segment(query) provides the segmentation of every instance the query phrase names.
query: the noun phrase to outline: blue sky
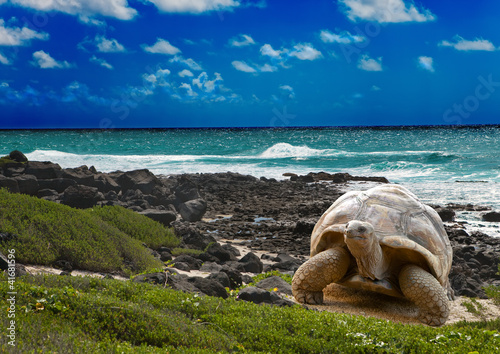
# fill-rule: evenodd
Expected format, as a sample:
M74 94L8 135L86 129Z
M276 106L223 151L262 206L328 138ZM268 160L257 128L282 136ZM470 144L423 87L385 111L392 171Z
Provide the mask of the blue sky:
M493 0L470 1L348 0L330 1L240 0L0 0L0 128L221 127L255 127L391 125L492 124L500 123L500 2Z

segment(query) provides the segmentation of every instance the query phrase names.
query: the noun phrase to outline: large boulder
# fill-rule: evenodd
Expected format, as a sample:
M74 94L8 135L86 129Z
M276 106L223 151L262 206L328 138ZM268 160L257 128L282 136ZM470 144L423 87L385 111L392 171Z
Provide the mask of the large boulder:
M170 226L171 223L175 221L177 217L175 213L169 210L148 209L140 212L139 213L161 223L166 226Z
M6 177L2 175L0 175L0 188L6 188L9 192L14 193L19 193L20 191L18 183L16 179L8 177Z
M181 215L183 220L193 222L200 221L205 213L207 209L207 204L205 200L200 198L201 199L190 200L186 202L179 204L178 210Z
M450 222L454 221L456 214L454 210L450 208L446 208L440 207L439 206L434 208L439 215L442 221L445 222Z
M188 278L188 282L192 284L201 292L206 295L224 298L224 299L228 297L227 291L217 280L198 277L191 277L193 278Z
M117 193L119 192L121 188L119 184L112 178L107 174L103 173L93 174L92 177L93 179L91 183L91 186L97 187L101 192L106 193L112 191L116 192Z
M206 250L206 253L215 257L221 262L224 262L229 261L235 257L228 251L222 247L219 243L215 242L215 243L210 244Z
M91 186L95 186L93 185L94 179L94 174L88 169L86 165L75 168L68 168L63 170L61 177L70 179L74 180L77 184Z
M185 255L180 255L174 259L173 263L177 265L177 264L181 262L186 264L189 266L189 270L199 270L201 267L203 263L202 261L191 256L187 255L183 254Z
M65 191L68 187L72 186L76 186L77 184L74 180L67 178L58 178L54 179L42 179L38 181L39 187L39 189L50 189L55 190L59 193L61 193Z
M262 303L266 303L271 304L281 299L278 294L274 292L270 292L256 287L247 287L240 290L238 295L238 299L251 302L258 304Z
M136 170L123 173L117 177L117 181L123 191L126 191L130 189L134 190L138 189L145 194L151 194L156 186L160 186L161 182L153 173L146 169L142 169L140 170Z
M32 196L36 196L39 189L39 185L38 181L35 176L31 175L21 175L14 177L17 182L19 188L19 192L23 194L31 195Z
M494 211L490 211L492 212L488 212L482 215L482 219L483 221L494 222L500 222L500 212Z
M9 156L11 160L21 163L27 162L28 160L26 156L20 151L16 150L10 152Z
M100 201L104 200L103 194L99 192L97 188L93 187L86 186L80 185L70 186L64 191L62 199L62 203L69 206L77 208L90 208L96 205Z
M200 193L197 185L191 180L185 176L181 176L180 180L173 190L176 199L175 201L175 205L178 206L181 204L191 200L202 199L202 195Z
M255 253L249 252L244 257L239 260L240 263L242 263L244 268L246 272L259 273L261 273L263 269L263 264L259 257L254 254Z
M52 179L59 178L62 174L62 170L60 165L49 162L30 161L26 163L25 174L33 175L38 179Z

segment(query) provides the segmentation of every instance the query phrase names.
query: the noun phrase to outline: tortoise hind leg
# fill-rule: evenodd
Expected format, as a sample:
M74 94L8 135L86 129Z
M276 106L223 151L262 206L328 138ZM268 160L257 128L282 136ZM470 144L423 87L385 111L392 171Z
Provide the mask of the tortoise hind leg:
M316 255L300 266L294 275L292 282L292 294L299 303L318 304L323 304L323 294L322 290L328 285L341 279L347 271L350 261L348 252L343 248L338 247L326 250Z
M437 280L434 276L423 269L415 265L405 265L399 275L399 281L401 289L404 295L418 306L420 310L419 320L422 322L432 326L440 326L444 324L448 318L449 312L448 296L447 292Z

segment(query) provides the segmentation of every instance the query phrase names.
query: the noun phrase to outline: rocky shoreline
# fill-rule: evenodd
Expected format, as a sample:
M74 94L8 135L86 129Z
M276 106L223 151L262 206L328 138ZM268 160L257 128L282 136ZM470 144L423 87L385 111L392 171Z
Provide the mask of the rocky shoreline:
M0 165L0 185L14 193L22 193L79 208L86 208L98 205L119 205L145 215L174 228L183 241L183 247L206 251L198 256L180 256L175 259L177 268L191 270L211 267L215 278L220 277L219 282L233 287L245 280L240 274L246 272L258 273L268 270L277 270L291 274L306 258L309 253L310 234L316 222L326 209L340 196L348 183L356 182L360 188L379 183L389 183L384 177L358 177L344 174L311 173L305 176L286 174L287 179L279 181L263 177L259 178L234 173L198 174L188 174L168 176L156 176L147 170L105 173L99 172L93 167L62 168L58 165L50 162L27 161L22 153L14 152L7 159L3 158ZM497 222L498 213L479 206L469 205L450 205L446 206L433 206L443 219L454 250L454 258L450 280L456 295L485 298L483 286L500 284L498 269L500 250L500 240L479 232L467 233L461 224L454 222L455 210L472 210L485 212L484 222ZM175 289L190 290L213 286L203 281L172 276L170 280L159 275L154 275L159 279L148 279L155 282L170 282ZM244 245L249 249L269 252L279 256L262 255L267 259L266 266L252 252L240 259L233 245ZM164 261L171 258L168 248L151 251ZM226 244L220 240L230 240Z

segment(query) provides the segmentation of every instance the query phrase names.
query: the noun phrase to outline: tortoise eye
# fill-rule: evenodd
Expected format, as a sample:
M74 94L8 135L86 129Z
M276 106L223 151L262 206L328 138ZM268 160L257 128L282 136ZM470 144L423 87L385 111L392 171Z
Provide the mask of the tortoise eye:
M358 229L358 232L362 233L367 231L366 227L362 226L361 225Z

